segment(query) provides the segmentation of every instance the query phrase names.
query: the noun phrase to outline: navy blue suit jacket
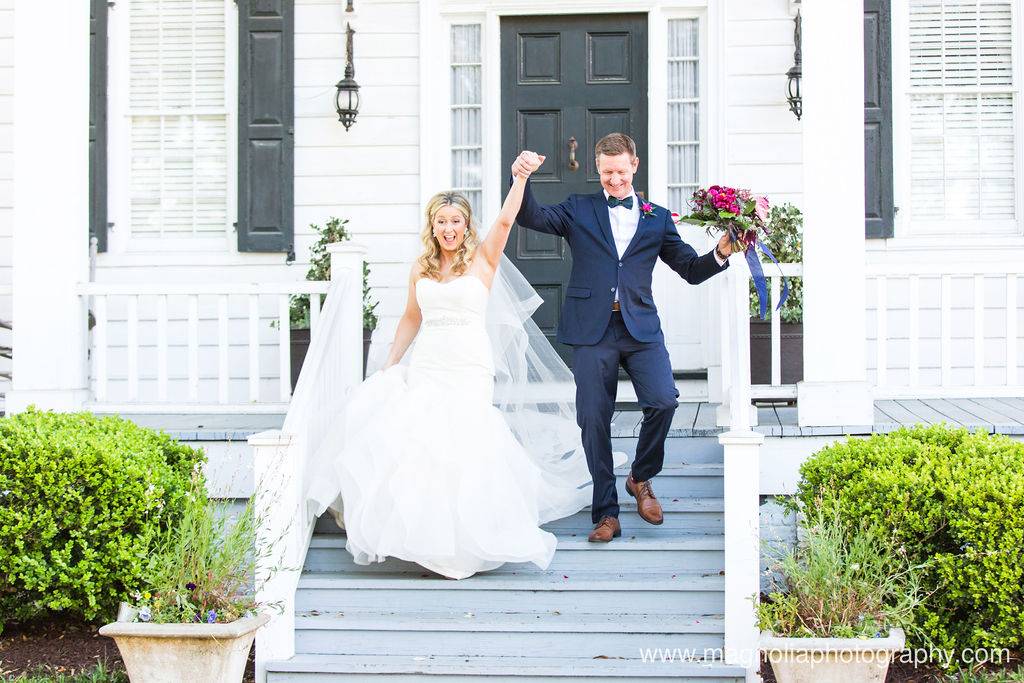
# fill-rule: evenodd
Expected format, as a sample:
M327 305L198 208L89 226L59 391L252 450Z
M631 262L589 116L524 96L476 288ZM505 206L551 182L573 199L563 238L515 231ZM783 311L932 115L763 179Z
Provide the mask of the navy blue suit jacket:
M570 345L591 345L600 342L610 322L616 287L623 319L630 334L640 342L665 341L651 288L654 264L659 257L691 285L699 284L728 267L728 260L720 268L712 251L702 256L682 240L667 208L652 204L655 213L649 216L641 212L636 234L620 260L615 246L604 191L591 194L573 194L557 205L545 206L537 202L527 181L524 198L516 220L520 226L564 238L568 241L573 257L573 265L560 318L557 337L559 342Z

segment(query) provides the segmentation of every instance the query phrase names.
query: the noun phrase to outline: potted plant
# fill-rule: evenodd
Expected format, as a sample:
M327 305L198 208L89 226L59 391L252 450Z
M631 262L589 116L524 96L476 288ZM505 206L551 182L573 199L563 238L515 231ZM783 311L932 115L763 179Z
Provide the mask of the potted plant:
M780 312L781 322L781 379L784 384L793 384L803 379L802 306L802 278L789 278L790 293ZM768 221L769 231L763 241L780 263L802 263L802 215L799 209L791 204L785 203L771 208ZM758 302L752 281L750 285L750 351L751 383L756 384L771 384L771 320L761 320L758 314ZM762 257L762 262L766 275L770 275L776 266Z
M325 281L330 279L330 255L327 251L327 244L350 240L351 236L346 227L348 221L331 216L323 227L311 223L310 228L318 234L318 238L311 248L310 266L305 279L312 281ZM294 391L310 341L310 319L309 312L310 300L308 295L292 296L290 312L291 336L291 384ZM378 302L372 300L368 283L370 268L364 263L363 270L363 374L365 375L371 336L379 320L375 312Z
M257 548L254 495L239 514L231 515L231 502L213 502L207 498L202 470L197 466L193 471L181 517L155 540L154 551L146 558L144 578L130 603L122 603L116 622L105 625L98 632L115 640L131 681L139 683L162 681L241 681L256 630L270 619L263 605L255 604L254 587L256 563L268 550Z
M907 629L919 634L911 615L922 599L919 578L922 565L912 565L900 547L876 527L862 524L852 529L843 524L837 504L824 508L818 505L809 524L802 519L798 527L800 539L796 548L776 555L768 570L771 588L766 598L757 602L755 608L761 634L760 647L766 653L779 683L837 683L849 681L884 683L891 657L904 648Z

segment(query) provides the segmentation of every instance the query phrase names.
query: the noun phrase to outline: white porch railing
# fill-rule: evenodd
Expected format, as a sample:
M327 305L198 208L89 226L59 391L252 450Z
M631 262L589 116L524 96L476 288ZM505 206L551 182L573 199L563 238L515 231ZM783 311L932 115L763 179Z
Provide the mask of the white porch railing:
M309 294L311 335L317 331L321 316L321 300L330 283L317 281L257 283L84 283L77 288L93 315L90 356L93 409L141 412L284 412L291 398L291 341L290 304L292 295ZM268 364L262 351L269 331L271 342L277 337L274 362ZM244 305L245 314L229 316L229 303ZM265 312L269 301L273 311L268 317ZM148 369L145 378L140 373L140 366ZM148 313L144 321L140 319L140 310ZM270 331L271 320L276 326L276 331ZM244 344L231 343L244 338Z
M797 394L796 384L782 384L782 347L781 312L774 307L781 295L782 276L789 278L801 278L803 271L802 263L781 263L781 268L771 264L764 264L765 274L769 281L770 341L771 357L771 378L769 384L752 384L751 389L752 397L756 399L795 399Z
M720 339L723 364L723 403L720 416L725 418L729 430L718 437L724 452L724 566L725 595L724 618L725 629L723 658L726 663L746 667L748 682L757 681L759 633L752 603L759 593L760 542L759 504L760 449L764 436L751 428L756 422L756 412L751 404L749 326L749 268L742 258L733 258L725 276Z
M1018 349L1019 326L1018 297L1022 271L1006 264L926 265L918 264L888 264L867 267L868 301L874 296L874 307L868 306L868 372L873 371L870 359L874 356L874 398L968 397L1021 396L1024 392L1022 364Z
M361 381L362 373L362 270L365 251L363 247L347 243L330 245L332 278L320 317L320 323L312 338L282 429L263 432L250 437L249 442L254 448L254 467L260 544L273 544L273 553L259 559L258 576L267 580L257 584L257 600L266 603L278 603L282 609L256 635L256 668L258 681L265 681L267 661L288 659L295 653L295 597L298 581L315 523L306 506L312 458L333 426L331 408L338 405L338 399Z

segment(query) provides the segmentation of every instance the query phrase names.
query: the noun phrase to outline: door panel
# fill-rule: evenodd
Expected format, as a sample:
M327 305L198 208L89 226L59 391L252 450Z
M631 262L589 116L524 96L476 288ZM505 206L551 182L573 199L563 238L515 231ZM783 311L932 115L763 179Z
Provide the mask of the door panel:
M571 193L593 193L601 190L592 151L598 139L611 132L624 132L635 139L640 159L646 158L647 120L647 14L625 14L522 17L504 17L501 24L502 198L507 191L508 169L520 150L529 149L548 157L542 169L530 178L537 199L544 204L560 203ZM564 240L514 226L506 252L545 300L533 317L566 362L571 362L570 349L555 342L559 311L571 268L571 255ZM639 193L646 191L647 175L643 162L633 184ZM574 155L569 147L575 141Z

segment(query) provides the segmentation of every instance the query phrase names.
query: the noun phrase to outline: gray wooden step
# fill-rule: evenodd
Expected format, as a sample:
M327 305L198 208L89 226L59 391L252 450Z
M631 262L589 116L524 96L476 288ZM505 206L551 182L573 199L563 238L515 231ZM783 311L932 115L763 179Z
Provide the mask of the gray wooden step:
M659 537L646 535L626 535L606 544L591 543L587 541L589 527L574 534L558 534L558 546L548 570L607 569L611 567L642 566L651 569L663 569L685 567L689 569L721 569L724 565L724 537L719 534L688 533L684 534L663 534ZM356 565L345 548L347 539L343 533L313 536L307 556L305 570L309 572L340 571L386 572L395 571L422 571L415 563L394 558L368 565ZM541 571L531 563L507 563L504 567L493 571Z
M724 611L724 573L720 570L647 570L642 567L565 571L521 571L511 567L504 571L485 572L463 580L452 580L424 570L404 572L363 572L303 573L299 580L296 598L296 611L332 611L350 609L400 609L411 611L436 609L439 604L450 610L474 612L485 606L488 611L552 610L567 614L596 614L622 610L617 606L628 605L633 612L645 614L715 614Z
M723 527L724 499L720 497L693 497L662 495L655 484L655 491L662 506L665 520L658 528L670 530L674 533L695 532L699 529L720 533ZM542 528L560 535L562 531L581 533L585 528L587 533L594 527L591 520L590 505L570 516L544 524ZM620 514L619 518L624 534L641 532L646 527L652 527L637 516L635 499L620 492L619 498ZM315 526L315 533L338 533L340 529L328 513L320 517Z
M718 661L681 662L643 662L638 654L622 659L588 659L576 657L536 657L514 656L487 657L403 656L383 655L368 656L346 655L298 655L286 662L269 662L268 667L268 683L333 683L339 681L371 681L375 683L405 683L428 680L432 683L495 683L499 681L513 681L517 683L544 683L563 682L569 679L583 679L590 683L626 683L630 681L649 681L682 683L742 683L744 674L742 667L726 665Z
M722 616L683 615L587 614L563 614L555 610L535 613L471 612L375 612L371 610L347 610L333 613L316 612L296 615L296 652L300 654L368 654L458 656L499 656L527 651L531 656L552 657L570 654L583 658L604 657L632 657L655 640L700 653L720 650L724 644Z

